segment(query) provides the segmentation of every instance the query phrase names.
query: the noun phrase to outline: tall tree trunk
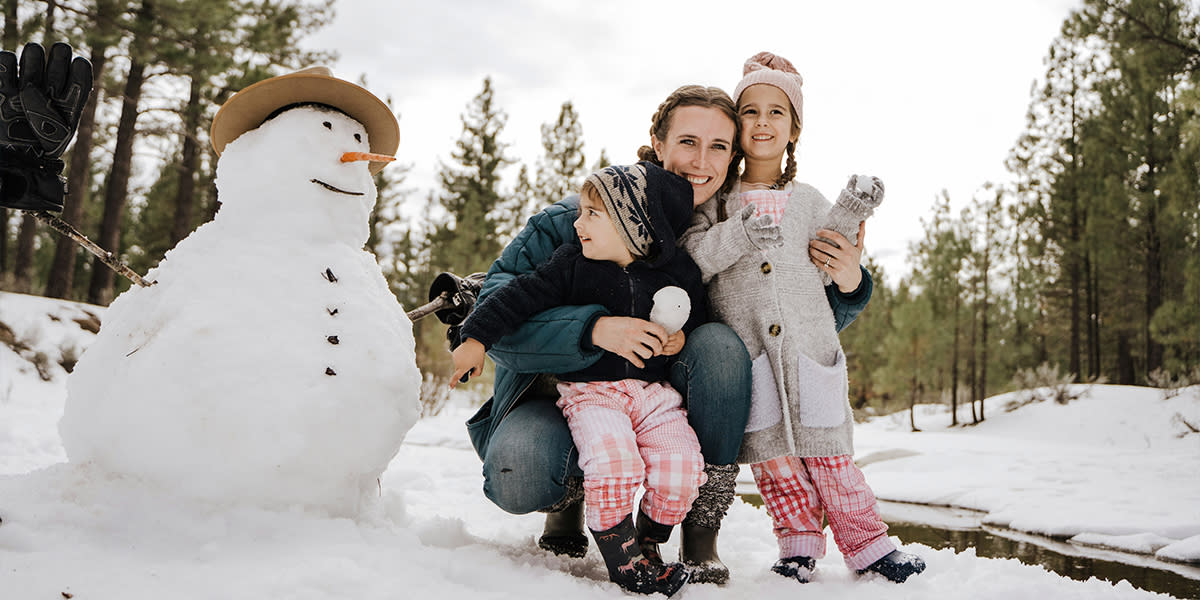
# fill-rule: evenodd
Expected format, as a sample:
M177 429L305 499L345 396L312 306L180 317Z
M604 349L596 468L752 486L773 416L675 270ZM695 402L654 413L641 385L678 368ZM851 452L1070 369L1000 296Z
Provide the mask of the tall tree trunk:
M1098 380L1101 370L1100 313L1099 290L1099 272L1096 264L1091 259L1091 254L1089 250L1087 266L1087 292L1088 317L1087 321L1088 345L1089 380L1094 381Z
M195 201L196 173L199 161L198 131L202 114L201 99L201 82L193 77L191 81L189 99L184 111L184 134L178 186L175 201L175 210L170 240L172 247L192 231L192 217Z
M135 54L131 59L131 64L123 95L123 106L119 122L112 166L106 188L103 215L97 244L117 255L121 223L127 195L132 163L132 150L135 134L138 107L146 66L141 57ZM112 299L115 274L97 257L94 262L87 300L93 304L107 305Z
M1069 291L1069 331L1068 370L1075 382L1079 382L1082 371L1081 366L1081 321L1082 305L1081 300L1083 283L1077 258L1072 255L1068 269Z
M31 214L27 214L22 217L17 240L15 264L14 265L15 289L23 293L31 291L33 276L33 262L38 226L38 221ZM48 47L53 43L56 0L48 0L45 14L43 46Z
M1078 126L1080 118L1077 100L1079 96L1079 85L1078 78L1073 76L1071 80L1070 111L1070 135L1067 141L1067 150L1070 155L1069 191L1068 208L1069 212L1067 227L1069 239L1069 249L1067 253L1070 302L1068 369L1074 381L1079 383L1082 372L1081 365L1081 316L1082 312L1081 297L1082 292L1081 255L1083 251L1079 183L1080 179L1079 142Z
M32 273L34 248L37 231L37 219L30 214L23 212L17 238L14 268L14 288L16 292L27 293L32 290Z
M54 33L55 24L56 10L58 3L56 0L47 0L46 16L45 21L45 35L43 39L43 45L48 49L56 40L54 39L55 31Z
M1039 365L1049 361L1049 357L1047 328L1045 324L1048 322L1047 311L1045 306L1052 301L1048 296L1046 288L1038 291L1035 300L1037 304L1036 314L1034 319L1032 328L1035 332L1036 338L1033 347L1033 365Z
M78 229L82 229L82 221L89 194L90 157L95 127L95 118L101 88L97 86L81 114L67 178L67 196L64 211L61 218ZM72 239L59 236L45 292L46 297L68 298L72 290L79 247ZM101 81L106 62L107 45L98 45L91 50L94 81Z
M976 412L977 384L977 373L976 366L977 345L976 336L977 326L976 311L972 309L971 314L970 344L969 345L967 370L968 368L968 387L970 391L970 397L972 417L972 423L976 424L980 421Z
M1149 374L1162 366L1163 356L1163 346L1155 341L1150 332L1150 323L1155 313L1163 303L1163 293L1162 240L1158 223L1160 203L1165 201L1159 190L1157 176L1163 168L1164 160L1160 158L1155 145L1159 135L1155 130L1157 118L1150 118L1145 121L1144 129L1146 174L1142 189L1142 196L1147 206L1145 242L1146 246L1145 266L1146 270L1146 292L1145 310L1143 322L1143 334L1145 342L1145 368L1142 373L1143 381ZM1152 93L1145 101L1149 115L1155 115L1154 107L1155 97Z
M4 3L3 47L16 50L19 42L17 1L9 1ZM10 211L6 208L0 208L0 276L7 272L8 264L9 229L8 224Z
M979 389L979 421L985 420L984 409L984 404L987 394L988 352L988 334L989 330L988 307L988 287L985 274L983 309L981 314L980 333L980 373L978 381Z
M993 220L996 216L1001 198L997 195L995 205L988 206L985 210L985 230L986 234L983 254L981 279L982 289L980 319L980 375L978 380L980 408L979 415L980 422L985 419L984 408L988 388L989 336L991 241L995 229Z
M959 331L960 327L959 316L961 300L959 295L956 294L954 298L953 311L953 332L952 351L951 382L952 426L958 425L957 414L959 373Z
M1117 361L1118 379L1117 383L1121 385L1133 385L1135 378L1135 372L1131 350L1131 345L1129 339L1129 333L1125 331L1120 331L1117 335Z
M911 390L909 407L910 421L910 428L912 432L920 432L915 423L915 406L921 391L922 385L918 380L918 378L914 375L911 380Z
M1163 346L1154 340L1150 332L1150 323L1155 313L1163 303L1163 279L1161 259L1161 249L1162 241L1158 229L1158 198L1150 197L1148 201L1149 212L1147 216L1146 247L1146 296L1143 326L1146 360L1145 369L1142 374L1144 379L1149 374L1162 366L1163 354Z

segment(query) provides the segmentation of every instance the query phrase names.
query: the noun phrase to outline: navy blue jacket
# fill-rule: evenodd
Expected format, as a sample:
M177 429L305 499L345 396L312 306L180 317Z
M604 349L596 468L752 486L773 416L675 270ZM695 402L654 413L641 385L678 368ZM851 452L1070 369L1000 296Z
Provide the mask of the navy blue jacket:
M636 260L624 268L610 261L596 261L584 256L577 241L559 247L550 258L533 272L519 276L478 303L462 326L461 336L478 340L490 349L499 339L512 332L529 317L553 306L567 305L600 304L609 315L635 317L648 320L654 294L663 287L678 286L688 293L692 308L689 318L683 329L685 335L707 320L706 298L699 269L685 252L674 252L663 260L651 262ZM566 381L612 381L631 378L654 382L667 380L671 357L659 355L646 360L644 368L639 368L617 354L605 351L596 362L575 370L556 373L559 379Z

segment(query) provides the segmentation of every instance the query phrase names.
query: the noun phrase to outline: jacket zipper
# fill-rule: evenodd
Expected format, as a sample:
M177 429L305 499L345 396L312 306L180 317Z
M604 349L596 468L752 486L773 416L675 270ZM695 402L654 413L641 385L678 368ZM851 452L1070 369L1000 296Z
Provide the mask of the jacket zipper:
M636 314L635 309L636 299L634 293L634 288L632 275L627 267L621 267L626 276L629 300L629 307L628 314L632 316ZM632 363L627 360L625 362L626 378L633 378L633 371L634 367Z

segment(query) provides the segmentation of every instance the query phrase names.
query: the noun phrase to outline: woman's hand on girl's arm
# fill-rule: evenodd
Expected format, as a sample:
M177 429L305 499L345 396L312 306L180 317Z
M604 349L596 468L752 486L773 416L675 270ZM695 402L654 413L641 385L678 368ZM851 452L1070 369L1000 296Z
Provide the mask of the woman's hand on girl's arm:
M848 294L854 292L861 283L862 274L859 267L864 246L865 222L860 222L856 245L851 245L848 240L838 232L827 229L818 230L817 235L833 241L836 245L817 239L811 240L809 246L810 259L818 269L828 273L841 292Z
M652 322L632 317L605 316L596 319L592 331L592 344L598 347L623 357L639 369L644 367L644 359L663 353L663 347L669 336L664 328Z

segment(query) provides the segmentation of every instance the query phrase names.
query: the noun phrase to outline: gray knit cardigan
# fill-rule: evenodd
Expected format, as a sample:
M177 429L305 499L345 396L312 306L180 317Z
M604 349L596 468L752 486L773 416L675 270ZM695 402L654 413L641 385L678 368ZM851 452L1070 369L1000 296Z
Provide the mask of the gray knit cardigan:
M853 419L849 404L845 359L835 327L835 320L818 271L808 258L808 244L831 208L831 203L810 185L791 182L784 188L790 195L781 224L784 242L781 247L761 252L752 245L739 218L741 206L739 188L710 200L698 209L680 242L700 267L714 316L734 329L742 339L753 361L754 386L751 413L738 460L743 463L755 463L786 455L805 457L853 455ZM718 221L718 202L724 202L729 220Z

